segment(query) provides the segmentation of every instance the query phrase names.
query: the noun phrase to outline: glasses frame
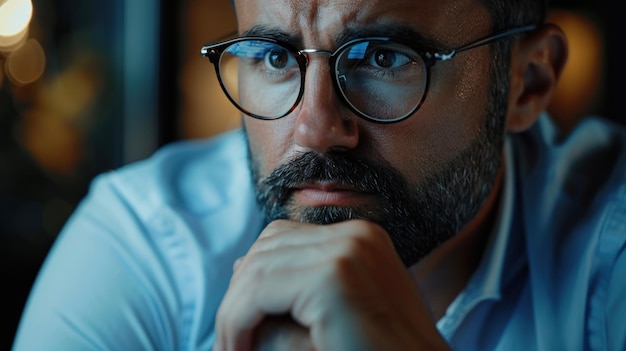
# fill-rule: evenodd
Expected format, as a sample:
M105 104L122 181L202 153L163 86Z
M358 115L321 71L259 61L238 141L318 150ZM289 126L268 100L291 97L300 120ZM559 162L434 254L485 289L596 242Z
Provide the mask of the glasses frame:
M214 65L219 84L227 97L234 106L243 113L254 118L264 120L274 120L287 116L295 110L301 101L304 93L306 71L309 60L308 55L315 53L325 54L329 56L329 65L335 90L346 107L359 117L371 122L383 124L395 123L406 119L415 113L422 105L428 94L430 79L430 69L439 61L447 61L453 58L459 53L497 41L510 36L535 30L539 27L533 24L512 28L479 38L445 52L431 50L391 37L369 37L354 39L343 44L333 51L317 49L299 49L288 43L270 38L251 36L244 36L212 44L207 44L201 48L201 54L209 60ZM420 56L425 65L426 81L424 91L420 100L412 110L400 117L389 119L382 119L367 115L362 112L351 103L341 88L340 78L336 70L337 59L347 48L359 43L372 40L393 42L404 45L413 50ZM287 112L279 116L268 117L255 114L239 105L229 93L222 79L220 64L221 57L227 48L236 43L251 40L260 41L274 44L280 46L293 54L299 66L300 72L300 88L297 98Z

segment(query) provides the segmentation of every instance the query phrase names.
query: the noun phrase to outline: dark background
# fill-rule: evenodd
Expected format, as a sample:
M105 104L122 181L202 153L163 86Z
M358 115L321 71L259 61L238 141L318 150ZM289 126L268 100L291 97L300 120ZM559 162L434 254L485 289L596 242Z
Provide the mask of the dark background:
M228 1L203 1L211 5L200 5L200 1L171 2L155 0L140 0L130 5L122 0L99 2L72 0L33 0L35 10L31 35L38 38L47 55L46 72L40 83L16 87L5 78L0 83L0 281L3 293L0 299L0 349L9 349L28 292L41 263L66 219L86 192L89 183L95 175L147 156L158 147L174 140L208 136L236 125L227 124L196 134L184 131L194 129L193 122L184 122L182 111L188 111L189 98L181 86L187 61L185 48L189 45L192 58L203 42L193 42L190 38L198 37L208 42L234 29ZM597 95L581 114L599 114L626 125L626 111L620 95L624 77L623 21L609 1L552 1L553 7L566 9L590 19L597 26L604 49L601 53L600 86L593 94ZM33 112L41 107L36 97L43 91L50 93L52 84L78 66L79 72L76 85L96 87L89 103L68 122L58 122L55 128L44 127ZM37 141L51 144L58 129L71 136L71 144L58 147L59 162L49 158L51 150L37 145ZM215 18L228 17L230 23L209 28L207 23L216 23ZM190 9L196 6L213 6L199 15ZM70 159L67 149L78 153ZM193 12L202 19L191 18ZM141 87L134 86L138 80L142 82ZM7 59L0 55L0 64ZM200 23L194 27L188 23Z

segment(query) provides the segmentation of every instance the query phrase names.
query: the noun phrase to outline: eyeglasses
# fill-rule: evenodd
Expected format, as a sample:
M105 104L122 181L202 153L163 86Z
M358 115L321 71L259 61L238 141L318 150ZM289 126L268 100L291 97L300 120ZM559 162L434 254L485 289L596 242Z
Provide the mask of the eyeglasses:
M449 60L457 54L515 34L534 30L536 25L528 25L507 30L478 39L447 52L434 52L386 37L373 37L356 39L343 44L334 51L311 49L299 50L287 43L263 37L242 37L202 47L201 53L214 64L219 82L228 99L242 112L254 118L269 120L284 117L295 109L303 97L305 75L308 62L308 55L316 53L328 55L334 88L343 102L352 112L369 121L380 123L393 123L407 118L417 111L425 99L428 90L430 69L436 62Z

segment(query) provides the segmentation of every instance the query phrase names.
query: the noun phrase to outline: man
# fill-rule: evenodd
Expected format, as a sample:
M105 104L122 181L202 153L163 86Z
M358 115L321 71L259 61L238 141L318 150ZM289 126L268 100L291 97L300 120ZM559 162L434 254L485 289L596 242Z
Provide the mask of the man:
M473 350L617 350L625 347L626 283L626 132L597 120L586 121L565 139L543 113L566 61L567 43L559 27L543 24L546 8L543 1L447 0L373 0L337 1L237 0L236 7L241 38L204 47L202 52L215 64L225 93L243 113L244 131L232 132L205 143L182 143L165 148L146 161L100 177L59 238L39 276L18 331L15 349L196 350L420 350L450 349Z

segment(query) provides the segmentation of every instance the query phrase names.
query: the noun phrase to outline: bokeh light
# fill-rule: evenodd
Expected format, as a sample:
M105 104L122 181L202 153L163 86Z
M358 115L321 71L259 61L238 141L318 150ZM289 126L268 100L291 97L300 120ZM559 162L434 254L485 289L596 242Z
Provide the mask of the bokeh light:
M29 84L40 78L44 72L46 60L44 50L36 39L29 39L15 51L8 56L5 66L7 77L13 84L20 86Z
M44 73L46 60L44 50L37 40L28 38L29 29L33 16L33 5L31 0L0 0L0 55L6 57L0 63L4 65L2 69L3 73L0 77L0 87L2 84L5 76L13 85L22 86L32 83L39 79Z
M33 9L32 2L29 0L7 0L0 5L0 49L3 51L13 51L27 35L29 25L32 17Z
M603 38L599 24L583 12L557 9L551 13L549 20L562 28L568 39L569 51L568 60L549 107L550 112L564 130L568 130L577 124L580 119L591 111L599 96L604 72L605 59Z

